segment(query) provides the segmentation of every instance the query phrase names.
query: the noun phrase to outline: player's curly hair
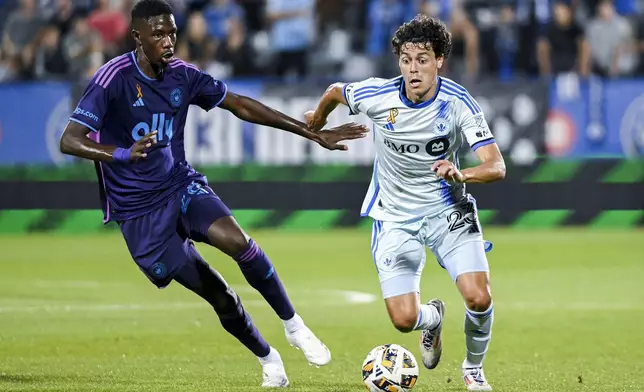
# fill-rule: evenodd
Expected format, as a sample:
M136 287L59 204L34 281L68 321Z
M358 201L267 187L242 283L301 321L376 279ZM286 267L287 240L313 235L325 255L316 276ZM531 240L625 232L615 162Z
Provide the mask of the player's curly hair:
M139 19L148 20L149 18L161 15L169 15L173 14L173 8L167 1L163 0L139 0L133 7L131 11L131 19L134 20Z
M444 57L445 59L450 55L452 44L451 35L446 26L441 20L423 14L419 14L408 22L399 27L392 40L392 44L394 53L399 56L405 44L410 43L416 44L427 49L431 48L434 52L436 57Z

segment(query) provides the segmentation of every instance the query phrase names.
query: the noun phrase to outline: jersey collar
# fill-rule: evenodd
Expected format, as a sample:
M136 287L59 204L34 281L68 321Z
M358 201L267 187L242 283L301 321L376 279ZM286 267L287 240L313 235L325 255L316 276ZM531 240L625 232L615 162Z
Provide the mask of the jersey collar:
M410 100L406 97L405 90L405 86L404 79L400 87L399 91L399 95L400 99L407 107L415 109L424 108L432 104L435 100L440 90L442 81L441 77L437 77L437 87L434 96L430 99L423 102L415 103Z

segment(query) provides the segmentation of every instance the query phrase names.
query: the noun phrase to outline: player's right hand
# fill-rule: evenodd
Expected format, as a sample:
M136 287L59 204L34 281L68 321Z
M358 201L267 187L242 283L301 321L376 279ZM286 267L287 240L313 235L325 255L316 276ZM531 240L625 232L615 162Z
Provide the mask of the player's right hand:
M141 137L141 139L134 143L130 149L130 161L134 162L147 157L147 149L151 147L157 142L157 138L156 138L158 131L153 131Z
M370 130L364 125L353 123L348 123L336 127L316 132L319 140L316 140L317 143L328 150L348 150L347 146L339 143L340 141L364 138Z

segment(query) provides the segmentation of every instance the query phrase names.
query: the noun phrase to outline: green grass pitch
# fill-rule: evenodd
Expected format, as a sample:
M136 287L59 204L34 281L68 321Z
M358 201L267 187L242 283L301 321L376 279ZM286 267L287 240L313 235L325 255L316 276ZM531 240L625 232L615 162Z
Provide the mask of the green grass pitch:
M194 295L175 284L161 291L153 287L131 262L121 236L113 235L76 237L60 235L0 236L0 391L260 391L261 369L257 360L222 329L214 313ZM489 229L485 236L496 245L489 255L496 315L492 341L484 369L495 391L644 391L644 233L640 230L605 232L580 229L535 232ZM378 281L370 254L370 232L362 230L296 233L287 231L251 232L272 259L300 314L332 351L334 361L325 368L310 367L300 352L286 345L281 323L258 294L249 289L233 261L202 245L198 246L206 258L237 289L252 317L270 344L281 352L294 391L365 391L359 374L362 361L372 347L386 343L399 343L418 355L418 333L400 334L390 324L380 296ZM422 370L415 391L464 391L459 368L464 355L463 305L446 272L429 256L422 284L423 301L438 296L447 301L443 359L437 370Z

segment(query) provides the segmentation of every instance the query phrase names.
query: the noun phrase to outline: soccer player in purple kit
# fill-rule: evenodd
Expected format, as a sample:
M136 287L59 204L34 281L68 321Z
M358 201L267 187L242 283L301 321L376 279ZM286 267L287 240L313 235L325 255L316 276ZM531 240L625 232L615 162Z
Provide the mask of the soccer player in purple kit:
M289 382L279 353L265 341L244 309L238 296L218 273L198 254L193 241L202 242L215 247L235 260L249 284L259 291L283 322L288 343L301 350L309 362L319 366L328 364L331 359L330 351L312 332L295 311L271 262L259 246L240 228L227 207L208 185L207 180L186 162L183 141L185 123L189 105L196 105L207 111L217 107L228 110L241 119L295 133L331 150L346 150L340 141L364 137L367 130L362 125L347 124L322 132L310 131L305 124L270 108L252 99L229 92L225 84L192 65L174 57L177 30L171 6L163 0L140 0L132 9L132 35L136 43L136 50L113 59L98 70L88 85L61 138L60 148L63 153L95 161L105 220L117 222L133 259L146 276L160 289L174 281L197 294L213 306L223 327L257 356L263 367L263 387L286 387Z

